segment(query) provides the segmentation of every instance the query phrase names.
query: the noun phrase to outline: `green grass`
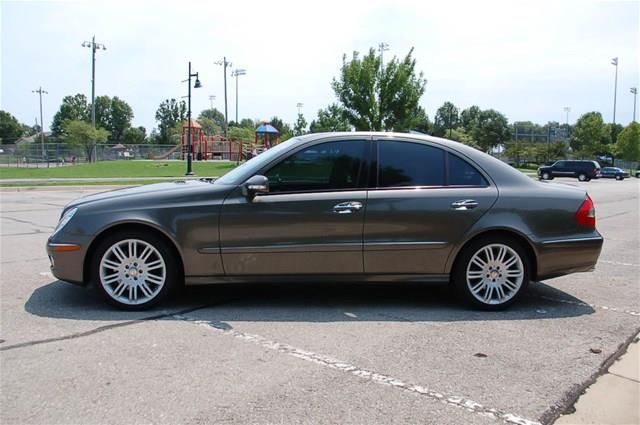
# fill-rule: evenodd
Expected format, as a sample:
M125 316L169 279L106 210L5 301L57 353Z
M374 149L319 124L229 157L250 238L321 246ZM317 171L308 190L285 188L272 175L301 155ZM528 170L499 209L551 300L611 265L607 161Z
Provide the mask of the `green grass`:
M0 167L0 179L23 178L120 178L124 179L134 177L183 177L186 169L186 163L182 161L131 161L106 161L88 164L70 165L48 168L24 168ZM196 175L204 177L220 176L236 166L235 162L193 162L193 170Z

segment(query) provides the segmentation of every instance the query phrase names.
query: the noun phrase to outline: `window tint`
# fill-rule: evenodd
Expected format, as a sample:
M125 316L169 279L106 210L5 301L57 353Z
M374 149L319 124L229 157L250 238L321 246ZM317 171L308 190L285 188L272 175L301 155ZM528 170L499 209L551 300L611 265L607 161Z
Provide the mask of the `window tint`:
M365 146L365 141L341 141L339 142L328 142L312 146L294 154L273 167L265 174L269 181L270 187L269 192L290 192L330 190L357 188L361 173Z
M464 160L452 154L448 154L449 168L449 175L448 184L455 186L486 186L487 183L483 176L472 166Z
M381 141L378 143L379 149L378 187L426 186L439 186L444 185L444 150L421 144L395 141Z

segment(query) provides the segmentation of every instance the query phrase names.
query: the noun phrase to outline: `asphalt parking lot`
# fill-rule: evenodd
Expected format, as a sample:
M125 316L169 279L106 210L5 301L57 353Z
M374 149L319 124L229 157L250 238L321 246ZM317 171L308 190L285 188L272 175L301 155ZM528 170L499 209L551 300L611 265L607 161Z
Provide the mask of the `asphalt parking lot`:
M639 178L622 181L600 180L584 183L569 179L553 181L587 187L597 206L598 228L606 240L596 271L533 283L524 299L506 312L477 312L456 304L444 285L397 284L257 285L227 285L188 289L177 300L152 311L135 313L116 311L103 302L96 291L56 281L49 273L44 243L57 222L62 205L90 191L73 190L1 192L0 370L1 374L0 423L62 424L143 423L194 424L217 423L425 423L429 424L550 423L570 405L610 358L640 330L640 291Z

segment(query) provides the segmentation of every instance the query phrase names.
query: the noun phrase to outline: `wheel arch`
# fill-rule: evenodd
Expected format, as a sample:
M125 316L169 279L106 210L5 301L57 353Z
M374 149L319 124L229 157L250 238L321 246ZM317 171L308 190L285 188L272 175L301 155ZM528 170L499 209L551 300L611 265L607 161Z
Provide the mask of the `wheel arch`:
M530 273L530 278L533 280L537 279L538 261L537 254L533 244L524 234L512 228L494 228L484 230L469 237L461 244L457 248L450 256L447 262L447 273L451 274L453 271L457 261L464 249L472 243L480 239L491 237L495 237L504 236L512 238L519 242L526 252L529 259L531 268Z
M164 231L152 223L139 221L122 222L114 223L100 230L90 243L85 254L83 262L83 283L86 285L91 283L91 262L97 248L102 240L114 232L137 231L145 231L150 232L164 240L167 244L174 252L177 263L180 269L178 275L184 278L184 262L181 251L178 248L178 246L174 239Z

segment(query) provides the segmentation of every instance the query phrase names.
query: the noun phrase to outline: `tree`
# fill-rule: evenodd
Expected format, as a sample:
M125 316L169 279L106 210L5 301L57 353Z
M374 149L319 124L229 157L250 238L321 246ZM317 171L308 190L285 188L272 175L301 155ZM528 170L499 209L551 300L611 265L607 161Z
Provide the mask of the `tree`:
M628 161L640 161L640 124L636 122L632 122L618 134L616 143L614 146L613 150L616 155L621 158Z
M96 144L106 142L109 136L109 132L105 129L99 128L94 129L91 124L84 121L76 120L68 120L64 122L63 135L64 133L63 139L65 143L72 147L80 147L85 151L87 160L91 162L92 154Z
M198 117L199 122L202 118L207 118L213 121L214 124L221 128L224 128L225 121L224 114L215 108L211 109L206 109L201 112Z
M140 144L145 142L146 138L146 129L141 126L136 128L130 127L126 129L123 133L122 138L122 142L126 144Z
M202 126L203 130L206 135L214 135L222 133L222 127L215 122L211 119L204 116L202 116L198 119L198 123Z
M344 110L344 114L349 123L357 130L392 130L401 131L411 129L416 123L416 116L419 107L418 103L424 92L426 82L422 73L415 75L415 61L412 57L413 48L401 62L395 56L383 69L381 58L372 47L367 54L361 59L358 52L354 52L350 62L344 54L339 79L333 78L332 87Z
M459 123L465 131L465 132L470 133L476 125L480 115L481 109L477 106L474 105L464 110L460 113Z
M88 105L86 96L83 94L77 94L73 96L65 96L57 113L54 115L51 127L52 134L56 137L61 136L64 131L64 122L68 120L73 121L85 121L89 122L91 114Z
M298 113L298 116L296 121L294 125L293 134L294 136L298 136L302 135L306 133L307 122L302 113Z
M452 103L447 100L437 111L434 120L434 129L433 134L439 137L446 136L449 129L457 128L459 124L459 109Z
M326 132L330 132L349 131L351 128L348 121L345 116L344 111L338 104L332 104L325 109L320 109L318 112L318 119L312 121L309 129L311 133Z
M244 141L253 142L255 138L255 134L252 128L241 127L239 126L229 127L228 134L228 138L232 139Z
M0 110L0 138L2 141L2 143L14 143L18 139L24 135L25 131L24 126L11 114L5 111Z
M476 122L471 131L471 136L480 149L486 153L496 146L504 143L510 139L511 135L507 118L502 114L492 109L479 112Z
M255 129L257 126L254 120L248 118L244 118L237 124L241 127L250 129L255 130Z
M582 156L593 156L594 154L603 150L603 145L610 141L610 129L604 122L599 112L588 112L581 116L577 121L573 129L570 144L572 149L581 153Z
M178 102L174 99L167 99L161 103L156 113L156 119L158 122L159 136L158 143L168 144L172 143L171 137L172 135L172 131L175 127L177 123L182 123L186 118L186 109L184 101Z
M131 127L131 122L134 116L131 106L126 102L114 95L111 102L111 126L106 128L110 129L111 135L110 139L115 142L120 142L125 131L127 129Z
M290 126L277 116L273 116L269 122L271 125L279 131L279 141L285 141L293 136L292 131Z
M112 125L113 121L112 112L112 99L108 96L97 96L95 99L95 119L96 127L100 127L106 129L111 130ZM90 103L88 106L89 116L91 115L91 109L92 107Z

